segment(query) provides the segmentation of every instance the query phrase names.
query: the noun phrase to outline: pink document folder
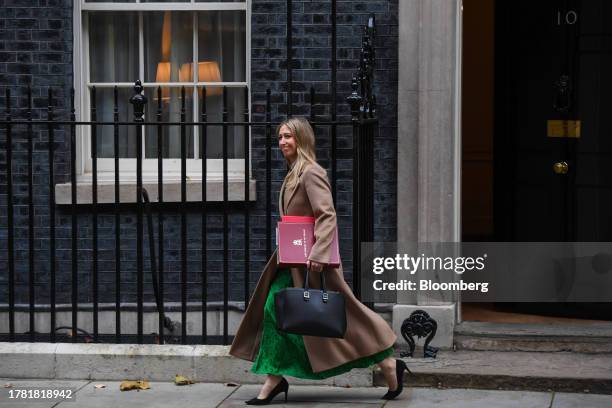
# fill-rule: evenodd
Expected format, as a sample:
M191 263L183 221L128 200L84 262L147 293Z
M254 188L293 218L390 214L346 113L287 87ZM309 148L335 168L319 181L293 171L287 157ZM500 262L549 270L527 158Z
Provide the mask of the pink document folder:
M277 223L277 243L278 247L277 258L279 267L300 266L306 266L307 260L315 240L314 233L314 217L288 216L283 216L282 221ZM330 258L328 265L337 268L340 264L338 241L338 235L336 230L332 244Z

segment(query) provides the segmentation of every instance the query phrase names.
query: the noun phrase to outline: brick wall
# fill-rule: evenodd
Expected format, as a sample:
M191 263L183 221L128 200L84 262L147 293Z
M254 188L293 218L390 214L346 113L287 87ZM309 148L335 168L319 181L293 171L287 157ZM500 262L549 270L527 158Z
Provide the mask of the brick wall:
M396 237L396 210L397 76L397 0L379 0L375 1L337 1L337 99L338 120L350 120L350 109L344 98L350 94L350 79L358 67L363 28L371 12L375 14L377 27L375 89L380 119L380 130L375 143L375 239L379 241L394 241ZM293 29L294 51L293 89L294 115L310 116L310 86L314 87L316 94L316 114L329 119L331 95L331 1L293 1ZM279 97L273 99L273 120L283 120L286 114L286 68L286 1L254 0L252 11L252 93L254 118L263 119L265 92L268 87ZM341 252L347 280L351 281L352 257L351 253L352 161L352 134L347 127L338 127L337 198L336 206L341 232ZM317 158L331 176L329 128L317 128ZM275 175L277 192L284 174L281 166ZM253 137L253 146L262 146L266 140L259 134ZM263 158L266 151L254 147L253 157ZM262 173L266 163L261 160L255 174ZM278 151L274 158L280 160Z
M72 2L68 0L0 0L0 97L8 86L12 94L13 117L23 117L27 84L34 88L34 118L46 116L47 87L53 87L56 115L65 116L72 84ZM369 14L375 12L377 24L375 89L381 125L375 144L375 226L375 239L381 241L395 241L396 208L395 204L397 116L397 0L338 1L338 72L338 120L349 120L349 107L344 99L350 92L350 77L357 68L363 28ZM317 93L317 114L326 120L330 112L330 1L293 1L294 68L294 115L309 115L309 90L312 85ZM252 114L254 120L262 120L266 89L271 88L273 96L273 120L283 120L286 114L286 1L254 0L252 4ZM48 301L49 258L49 235L47 131L38 127L34 133L35 197L36 301L42 303ZM15 199L17 302L27 302L28 251L27 228L27 150L25 129L20 127L13 131L13 176ZM257 202L252 207L250 244L251 250L250 280L252 290L265 262L265 134L262 128L254 131L252 142L253 175L257 180ZM338 157L337 212L342 236L341 245L347 281L351 282L351 263L352 137L350 128L338 127ZM99 272L100 301L114 301L114 216L110 207L99 210ZM165 228L165 289L167 301L178 301L180 275L180 219L175 205L168 205ZM59 207L57 213L57 302L70 302L71 236L69 207ZM208 219L208 292L211 300L220 300L222 293L222 219L219 206L214 206ZM135 301L136 281L135 231L136 217L131 208L125 208L121 217L123 301ZM243 215L236 203L230 206L230 246L231 300L242 300L244 247ZM91 301L91 261L92 251L90 207L84 206L79 209L78 245L80 301ZM6 134L3 128L0 133L0 302L7 300ZM190 206L188 218L188 239L189 300L198 300L201 264L200 217L196 207ZM56 182L68 182L70 172L68 131L58 128L55 132L55 164ZM273 217L277 216L276 206L279 188L285 173L285 163L273 140ZM317 128L317 155L322 165L330 170L329 129ZM145 240L145 301L153 301L149 275L148 244ZM4 116L5 100L0 98L0 115Z
M33 118L46 118L48 104L47 91L50 86L53 90L53 103L57 115L65 115L69 102L69 90L72 85L72 2L68 0L0 0L0 114L4 119L6 106L5 91L8 87L12 93L10 101L13 119L25 118L28 85L32 87ZM48 301L48 267L48 231L49 219L48 196L48 137L46 129L36 128L33 135L34 188L35 239L36 259L37 301L44 302ZM15 256L17 291L17 301L22 302L27 300L28 257L27 222L28 218L27 195L27 135L23 126L15 126L13 132L13 177L15 236ZM7 236L6 133L4 127L0 132L0 283L0 302L7 303ZM58 182L66 179L69 170L67 134L64 129L58 127L55 131L55 170ZM68 270L63 260L69 253L58 251L58 278L65 282ZM65 226L58 228L58 249L69 248L69 232ZM66 287L58 282L58 291L65 291ZM57 223L67 221L60 216Z

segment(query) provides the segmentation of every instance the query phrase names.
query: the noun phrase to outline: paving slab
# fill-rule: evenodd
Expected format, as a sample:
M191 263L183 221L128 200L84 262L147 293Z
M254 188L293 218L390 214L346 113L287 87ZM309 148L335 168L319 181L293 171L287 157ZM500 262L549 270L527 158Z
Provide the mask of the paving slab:
M612 395L520 391L481 390L469 389L447 389L407 387L399 398L390 402L380 399L386 391L386 387L337 387L325 385L316 386L295 384L290 381L288 402L284 403L284 394L275 397L273 406L328 408L327 407L377 408L480 408L605 408L612 407ZM229 386L223 383L198 383L186 386L177 386L170 382L150 382L151 389L120 392L119 387L120 381L78 381L56 380L17 380L0 378L0 385L11 383L14 389L28 387L51 389L63 389L70 388L76 390L76 401L18 402L10 401L0 396L0 408L96 408L119 407L142 408L195 407L201 408L224 407L243 407L245 401L257 395L261 385L251 384ZM106 388L95 389L95 384L104 384ZM7 388L1 388L0 392L6 393Z
M552 408L573 408L577 407L586 408L607 408L612 407L612 395L606 395L583 394L565 393L555 393L552 404Z
M56 406L60 408L74 408L78 407L91 408L125 407L134 408L154 408L187 407L210 408L215 407L229 395L235 391L237 387L229 387L221 383L199 383L183 386L178 386L170 382L150 382L150 389L140 390L120 391L120 382L110 381L93 381L81 389L77 394L76 404L69 402L62 402ZM95 388L95 384L105 384L106 388Z
M65 380L24 380L4 379L0 378L0 408L51 408L57 405L59 400L38 401L28 400L10 399L9 391L27 388L32 388L58 390L63 390L70 389L76 392L86 386L89 381ZM8 384L12 385L9 389L4 387ZM76 407L73 402L68 406Z
M274 406L301 407L329 407L332 403L334 408L339 407L361 407L372 408L382 406L385 401L380 398L385 394L387 388L379 387L361 387L351 388L327 386L297 386L290 383L287 404L284 403L284 393L277 396L274 400ZM261 387L258 385L242 385L238 390L230 395L219 407L241 407L245 405L244 401L256 397Z
M471 389L445 389L445 390L421 388L408 388L396 400L390 401L385 405L385 408L403 408L407 407L414 408L487 408L549 408L552 397L552 393L514 391L475 390Z

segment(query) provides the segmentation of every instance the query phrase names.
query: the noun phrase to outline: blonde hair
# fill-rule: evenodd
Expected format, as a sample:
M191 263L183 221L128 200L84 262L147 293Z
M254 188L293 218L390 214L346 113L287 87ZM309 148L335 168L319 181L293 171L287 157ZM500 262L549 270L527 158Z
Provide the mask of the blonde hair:
M314 132L310 124L305 118L299 117L292 117L281 122L277 128L276 132L277 138L280 130L283 126L287 126L296 140L297 153L297 157L294 163L286 177L286 187L289 191L297 185L299 175L303 168L309 163L316 164L315 139Z

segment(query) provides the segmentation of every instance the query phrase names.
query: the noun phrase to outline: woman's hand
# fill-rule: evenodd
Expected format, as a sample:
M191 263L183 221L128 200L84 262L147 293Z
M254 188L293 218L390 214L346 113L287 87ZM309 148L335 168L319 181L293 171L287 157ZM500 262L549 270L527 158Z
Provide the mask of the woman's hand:
M323 269L325 265L321 263L314 261L307 260L307 268L312 271L317 272L322 272Z

